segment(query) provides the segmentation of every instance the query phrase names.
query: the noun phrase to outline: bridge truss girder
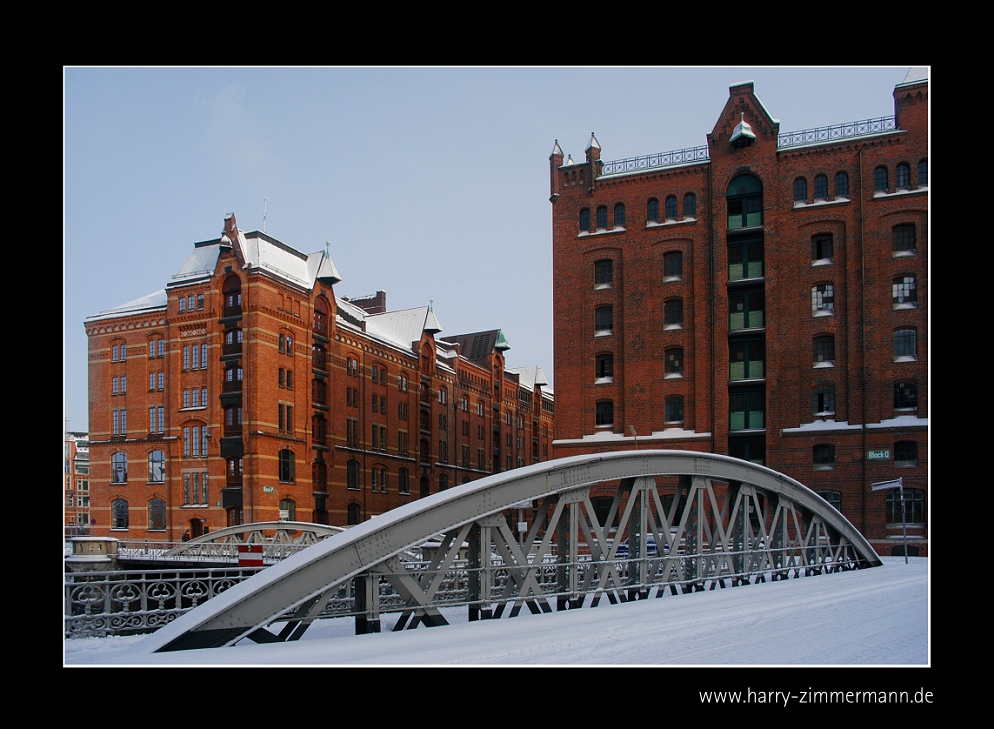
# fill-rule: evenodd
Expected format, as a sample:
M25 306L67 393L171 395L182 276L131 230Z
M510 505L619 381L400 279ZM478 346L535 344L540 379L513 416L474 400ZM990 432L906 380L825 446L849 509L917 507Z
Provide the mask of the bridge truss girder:
M151 652L231 645L245 638L261 643L296 639L317 618L354 615L357 632L379 632L383 613L400 613L393 630L446 624L441 608L466 605L470 620L517 616L523 606L536 613L596 605L604 596L612 603L672 594L880 565L879 557L861 534L834 508L802 484L770 469L726 456L679 451L630 451L562 459L491 476L408 504L327 539L275 565L180 618L143 641L142 648ZM525 538L518 540L503 513L526 501L537 505L536 516ZM410 551L430 539L437 541L426 560L409 562ZM610 508L597 510L591 497L593 488L600 495L610 494Z

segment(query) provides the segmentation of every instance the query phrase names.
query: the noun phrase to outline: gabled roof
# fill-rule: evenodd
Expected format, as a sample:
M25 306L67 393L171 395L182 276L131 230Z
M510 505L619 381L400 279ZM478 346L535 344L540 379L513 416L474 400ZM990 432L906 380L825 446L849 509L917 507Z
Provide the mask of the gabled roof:
M105 318L109 318L148 311L157 310L164 310L167 306L168 300L167 291L165 289L152 293L129 302L86 318L86 321L93 321Z
M511 348L500 329L490 330L460 335L443 337L446 342L459 345L461 356L470 361L477 361L484 360L495 350L503 351Z

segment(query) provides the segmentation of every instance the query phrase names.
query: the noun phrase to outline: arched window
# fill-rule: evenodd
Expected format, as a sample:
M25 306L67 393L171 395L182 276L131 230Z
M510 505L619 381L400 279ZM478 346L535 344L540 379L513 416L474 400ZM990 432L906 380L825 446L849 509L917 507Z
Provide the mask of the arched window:
M682 280L682 251L671 251L664 254L663 261L663 269L664 281L675 281Z
M680 395L672 395L665 398L664 405L664 418L666 423L676 423L683 422L684 418L684 398Z
M347 463L347 488L353 490L358 490L360 487L359 481L360 465L358 461L354 459L350 459Z
M597 208L596 217L597 229L607 229L608 219L607 207L602 205Z
M148 530L166 530L166 503L164 499L156 497L149 500L148 505Z
M222 292L224 299L223 312L223 316L228 316L240 314L242 305L241 284L239 277L235 275L231 275L225 279L222 288Z
M835 187L835 197L837 198L841 197L848 198L849 194L849 177L847 172L841 171L836 174L834 183Z
M621 203L616 203L614 207L614 227L619 228L624 228L626 225L625 204Z
M350 503L347 507L347 521L348 525L356 525L360 523L360 505L357 503Z
M692 218L696 217L696 195L693 193L687 193L684 197L684 218Z
M813 462L815 470L829 470L834 468L835 460L835 446L832 444L816 444L813 448Z
M330 309L327 301L323 296L319 296L315 301L314 306L314 312L313 331L318 334L324 336L328 336L329 319ZM293 353L288 350L288 355Z
M659 201L655 198L650 198L647 204L647 222L657 223L659 220Z
M888 192L889 178L887 166L878 166L874 171L874 192Z
M279 517L281 521L296 521L296 504L294 500L290 498L284 498L279 503Z
M834 387L828 386L814 388L813 395L813 412L815 416L835 415L835 394Z
M408 469L401 467L398 472L398 490L400 494L410 494L409 477Z
M594 278L595 287L600 288L608 288L612 285L613 279L613 262L609 259L603 259L595 262L594 267Z
M894 386L894 407L895 411L906 412L913 412L917 410L917 383L906 381L901 382L896 382Z
M914 254L916 249L916 233L914 224L899 224L892 227L892 250L894 255L907 255Z
M148 461L148 481L151 483L160 483L164 482L164 452L160 450L154 450L149 454Z
M677 217L677 198L671 194L665 200L665 216L666 220L675 220Z
M596 355L595 362L595 378L600 381L613 381L613 354L609 353Z
M127 483L127 455L121 452L117 452L112 455L111 464L111 483L118 483L120 484Z
M806 202L807 198L807 180L803 177L799 177L794 181L793 188L793 196L795 202Z
M837 490L820 490L815 492L824 499L834 508L841 513L841 492Z
M892 300L894 308L916 308L916 281L915 276L910 275L896 277L892 283Z
M823 174L818 174L814 179L814 189L813 191L815 200L825 200L828 196L828 185L827 176Z
M665 350L665 369L666 377L677 377L683 375L684 365L683 348L670 348Z
M279 452L279 482L292 483L295 481L295 456L293 451L288 449L281 449Z
M129 529L129 509L128 500L121 498L117 498L112 501L111 508L111 529Z
M742 174L733 179L726 191L728 226L730 230L748 227L759 226L763 224L762 212L763 206L763 191L762 184L758 177L751 174Z
M894 362L913 361L917 359L916 334L916 330L912 329L898 329L894 331L893 341L894 345Z
M596 402L595 417L595 427L609 427L613 426L614 418L613 405L613 401L607 400Z
M682 299L676 298L664 302L664 329L675 329L682 328L683 324L683 310Z
M834 337L831 335L822 335L814 338L813 343L813 359L815 367L821 367L834 366L835 357L834 344Z
M613 308L610 306L600 306L595 309L595 335L613 334Z
M918 181L918 187L928 187L928 163L927 159L920 160L917 165Z
M906 189L910 188L910 166L906 163L902 162L897 165L896 170L896 189Z

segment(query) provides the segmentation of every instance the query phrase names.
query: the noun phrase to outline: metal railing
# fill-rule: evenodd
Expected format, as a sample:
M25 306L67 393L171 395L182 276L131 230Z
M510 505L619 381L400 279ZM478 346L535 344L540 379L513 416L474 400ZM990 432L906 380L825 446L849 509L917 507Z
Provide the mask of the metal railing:
M659 153L613 161L604 162L601 171L601 176L676 165L709 160L709 152L707 146L691 148Z
M830 126L778 134L778 148L828 142L846 138L882 133L896 130L896 120L894 116L869 119Z

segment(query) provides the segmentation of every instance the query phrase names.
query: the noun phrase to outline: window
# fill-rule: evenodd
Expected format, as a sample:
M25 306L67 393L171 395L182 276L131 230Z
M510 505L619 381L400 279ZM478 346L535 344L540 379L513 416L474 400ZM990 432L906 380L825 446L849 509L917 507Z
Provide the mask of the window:
M595 335L603 335L613 333L613 308L610 306L603 306L595 308Z
M164 373L160 371L157 375L157 390L161 391L164 390Z
M764 246L762 240L748 240L746 241L735 241L729 244L728 251L729 280L737 280L752 278L759 278L764 276Z
M350 459L347 464L347 488L351 490L357 490L360 488L359 479L359 462L353 459Z
M892 232L892 248L894 256L901 255L907 255L914 254L916 247L916 233L914 224L901 224L893 227Z
M279 450L279 479L281 482L292 483L295 481L295 463L293 451L286 449Z
M834 468L835 460L835 446L831 444L816 444L813 448L813 462L815 470L830 470Z
M289 498L280 499L279 505L280 517L281 520L296 521L296 504L294 500Z
M729 330L737 330L753 328L760 328L765 326L765 296L762 288L752 288L748 289L736 289L729 296Z
M910 189L910 168L908 164L902 162L897 165L896 170L896 189Z
M832 234L819 234L812 237L812 259L813 263L824 263L832 261L834 257L834 244Z
M677 198L671 194L665 200L665 216L666 220L675 220L677 217Z
M589 231L591 221L590 212L589 208L585 208L580 211L579 223L579 227L581 232Z
M189 346L184 346L182 354L182 369L185 371L190 369L190 350Z
M823 174L818 174L814 179L814 200L825 200L828 196L828 185L827 176Z
M683 396L677 395L667 396L664 402L664 418L667 423L677 423L684 421L684 400Z
M614 228L624 228L626 224L625 207L624 203L617 203L614 207Z
M907 412L917 410L917 388L916 383L910 382L896 382L894 386L894 407L896 411L902 411Z
M595 418L595 427L609 427L613 426L613 401L601 401L596 403Z
M438 394L438 399L439 403L443 405L447 404L447 391L444 387L439 389Z
M129 529L129 513L128 500L121 498L117 498L112 501L111 529Z
M730 393L730 430L735 431L739 430L758 429L764 428L765 414L764 391L758 388L754 389L737 390Z
M609 259L595 261L594 267L595 288L610 288L613 280L613 262Z
M156 497L149 500L148 505L148 530L153 530L157 531L166 529L166 504L164 499Z
M834 508L841 513L841 492L837 490L821 490L816 492L821 497L826 501Z
M917 359L916 338L916 331L913 329L899 329L894 332L894 362L913 361Z
M892 283L892 296L893 306L895 309L904 308L916 308L916 281L914 275L908 275L895 278Z
M928 164L927 159L919 161L917 168L918 176L918 187L927 187L928 183Z
M887 192L888 188L888 169L884 166L878 166L874 171L874 192Z
M123 410L112 410L112 436L126 436L127 432L127 411L122 409Z
M830 335L822 335L814 338L813 343L813 359L815 367L824 366L834 366L835 355L834 348L834 337Z
M199 361L199 353L200 349L198 345L193 345L191 349L192 358L191 369L195 370L200 368Z
M803 177L798 177L793 184L793 198L795 202L805 203L807 199L807 180Z
M829 283L815 285L811 290L811 294L812 316L822 316L834 314L834 289L833 285Z
M448 478L447 474L439 474L439 490L442 491L446 490L448 487Z
M835 175L835 198L848 198L849 194L849 177L847 172L841 171Z
M761 378L765 377L765 345L763 339L752 339L730 341L729 348L730 353L729 372L730 381Z
M887 524L893 524L905 523L912 524L924 524L926 513L924 491L919 489L905 488L903 492L904 502L904 512L902 517L901 489L892 489L887 492L886 502Z
M409 479L409 471L405 468L400 468L398 472L398 491L402 494L410 494Z
M360 515L361 517L360 505L356 503L349 503L347 509L347 521L349 525L356 525L360 523Z
M663 261L663 269L664 281L677 281L682 279L682 252L678 251L671 251L664 254Z
M659 217L659 201L655 198L651 198L647 203L647 208L646 212L647 216L647 222L658 223Z
M602 205L597 208L596 217L597 229L607 229L608 218L607 207Z
M683 348L670 348L665 351L665 372L667 378L682 377L683 373Z
M398 375L398 390L402 392L408 392L408 381L406 375Z
M696 217L696 195L693 193L687 193L684 197L684 218L692 218Z
M683 327L683 310L682 299L672 299L664 302L664 329L678 329Z
M896 441L895 448L894 463L896 467L916 467L918 464L918 444L914 441Z
M117 452L112 455L111 466L111 483L122 484L127 483L127 457L125 453Z
M149 382L148 391L155 391L156 377L156 373L149 373Z
M148 481L151 483L160 483L164 482L164 467L165 461L164 456L164 452L160 450L154 450L149 454L148 461Z
M835 411L835 396L834 387L829 386L817 387L813 392L813 411L815 416L821 416L834 415Z
M178 302L179 306L179 309L178 309L180 313L184 313L186 309L185 297L180 297Z
M598 381L613 381L613 354L607 353L597 355L595 361L595 376Z

